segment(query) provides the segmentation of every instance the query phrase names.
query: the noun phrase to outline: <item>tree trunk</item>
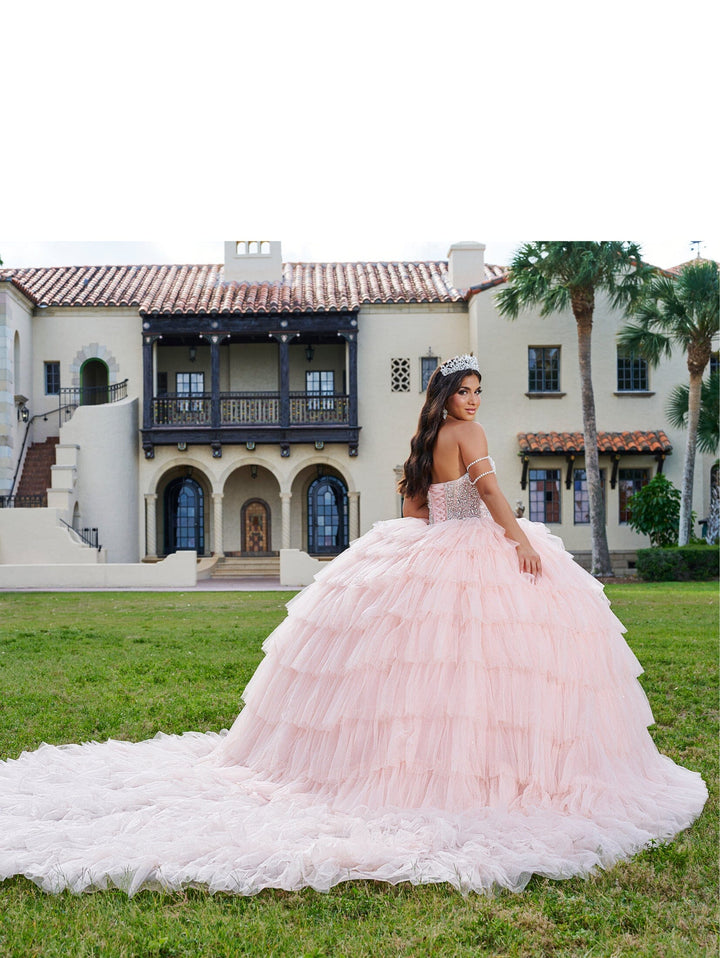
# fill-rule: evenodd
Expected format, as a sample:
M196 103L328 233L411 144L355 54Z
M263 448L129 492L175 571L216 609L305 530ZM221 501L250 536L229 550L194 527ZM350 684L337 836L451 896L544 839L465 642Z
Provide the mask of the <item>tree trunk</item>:
M692 533L692 507L695 459L697 444L697 436L701 402L702 376L702 370L698 370L689 360L690 372L690 378L688 400L688 415L686 445L683 474L682 480L678 544L682 546L688 544Z
M710 503L706 535L706 542L711 545L718 542L720 538L720 469L716 462L711 471L711 480Z
M591 570L593 575L609 576L613 574L607 539L604 504L600 479L595 406L591 372L591 344L594 298L590 292L590 301L579 303L573 302L573 311L577 322L579 366L580 370L585 456L586 477L589 499L592 552L592 565Z

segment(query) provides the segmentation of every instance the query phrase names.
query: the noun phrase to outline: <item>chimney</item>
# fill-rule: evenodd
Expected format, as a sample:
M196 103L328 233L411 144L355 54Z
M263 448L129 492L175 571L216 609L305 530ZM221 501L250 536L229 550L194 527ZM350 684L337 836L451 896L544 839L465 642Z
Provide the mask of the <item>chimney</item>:
M478 242L468 241L453 243L448 253L448 274L451 285L458 289L463 289L486 282L484 257L486 245Z
M226 241L224 245L224 281L257 283L262 282L278 282L282 280L282 264L281 241L240 240L242 241Z

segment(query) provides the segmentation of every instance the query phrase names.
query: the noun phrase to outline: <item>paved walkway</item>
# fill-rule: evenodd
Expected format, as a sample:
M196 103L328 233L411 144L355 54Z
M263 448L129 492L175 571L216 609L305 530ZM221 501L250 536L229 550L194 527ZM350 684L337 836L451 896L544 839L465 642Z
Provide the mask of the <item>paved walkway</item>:
M221 578L200 580L195 587L125 588L112 587L90 588L17 588L7 589L0 587L0 593L8 592L156 592L227 591L281 591L294 592L299 591L299 587L294 588L281 586L279 578L243 577L236 578Z

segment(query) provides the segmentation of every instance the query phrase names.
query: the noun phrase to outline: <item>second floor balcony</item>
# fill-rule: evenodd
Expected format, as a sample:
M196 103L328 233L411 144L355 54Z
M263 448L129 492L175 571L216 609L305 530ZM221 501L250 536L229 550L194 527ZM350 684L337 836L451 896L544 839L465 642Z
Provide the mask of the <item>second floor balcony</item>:
M211 444L215 456L221 456L225 444L278 444L283 455L290 455L291 444L310 443L321 449L325 443L347 443L350 455L356 455L359 435L357 376L357 318L353 313L292 316L148 317L143 324L143 447L147 458L153 458L155 445Z
M288 393L287 416L283 416L283 398L280 392L232 392L219 394L215 403L211 394L206 393L197 395L171 394L153 397L151 426L163 427L184 426L211 427L217 423L220 427L235 426L270 426L327 425L350 426L349 396L344 394L326 394Z

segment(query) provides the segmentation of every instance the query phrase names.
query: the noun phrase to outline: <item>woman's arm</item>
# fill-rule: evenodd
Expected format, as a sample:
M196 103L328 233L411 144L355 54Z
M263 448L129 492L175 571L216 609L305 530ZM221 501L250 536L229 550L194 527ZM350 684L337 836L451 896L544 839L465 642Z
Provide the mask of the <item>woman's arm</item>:
M403 500L403 506L402 510L403 518L411 517L418 518L429 521L429 510L426 498L410 497L406 496Z
M464 464L474 463L469 470L470 480L476 480L475 484L494 521L503 528L507 537L518 544L517 549L520 571L537 575L541 574L541 560L522 530L508 501L501 492L495 473L483 475L489 471L488 446L484 430L478 423L467 423L467 427L461 430L459 438L460 453Z

